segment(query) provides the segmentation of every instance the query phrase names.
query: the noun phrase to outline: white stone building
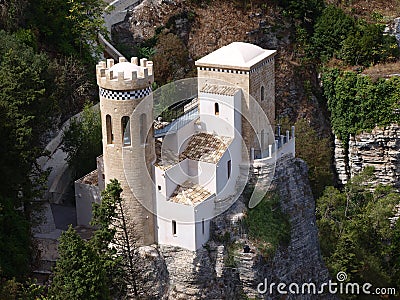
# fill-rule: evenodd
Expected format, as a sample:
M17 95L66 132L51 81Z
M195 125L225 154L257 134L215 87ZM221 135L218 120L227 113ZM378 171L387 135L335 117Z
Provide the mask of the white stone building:
M163 128L153 129L153 98L149 89L153 79L153 63L142 59L140 65L135 57L131 63L122 58L115 66L112 59L97 65L97 76L100 89L100 102L103 130L103 162L99 160L97 176L92 172L90 176L97 179L89 188L87 178L76 181L76 196L78 224L85 225L91 213L91 202L95 201L93 186L100 186L99 191L112 177L121 181L128 216L135 226L143 244L159 243L182 247L193 251L203 246L210 238L210 220L231 205L238 193L237 186L242 174L241 165L261 167L276 159L277 155L294 152L294 133L276 136L271 129L275 126L275 97L274 50L265 50L255 45L244 43L231 43L196 61L198 73L198 91L196 97L187 104L182 114Z

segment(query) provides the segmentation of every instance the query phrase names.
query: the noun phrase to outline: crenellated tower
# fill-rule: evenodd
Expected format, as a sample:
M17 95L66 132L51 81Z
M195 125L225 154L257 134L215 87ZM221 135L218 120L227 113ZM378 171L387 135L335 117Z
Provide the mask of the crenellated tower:
M153 194L153 183L151 179L152 169L152 163L155 159L155 152L152 128L153 116L153 102L151 90L151 85L154 81L153 68L153 63L144 59L139 60L135 57L129 62L124 58L120 58L118 63L114 64L114 59L108 59L101 62L96 66L97 82L99 86L103 144L104 174L106 183L115 178L119 180L123 189L122 196L125 200L125 210L128 220L133 224L140 243L147 245L155 242L155 228Z

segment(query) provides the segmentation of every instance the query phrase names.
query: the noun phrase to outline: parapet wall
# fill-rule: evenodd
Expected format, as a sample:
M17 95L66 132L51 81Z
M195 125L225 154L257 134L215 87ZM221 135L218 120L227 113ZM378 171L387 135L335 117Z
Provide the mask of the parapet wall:
M114 65L114 59L107 59L107 61L101 61L96 67L97 84L104 89L119 91L126 91L131 90L144 89L150 86L154 82L153 67L153 62L144 58L140 60L140 64L138 64L138 57L133 57L130 63L138 68L129 74L123 71L116 73L111 69ZM128 61L123 57L119 57L119 63L123 63Z

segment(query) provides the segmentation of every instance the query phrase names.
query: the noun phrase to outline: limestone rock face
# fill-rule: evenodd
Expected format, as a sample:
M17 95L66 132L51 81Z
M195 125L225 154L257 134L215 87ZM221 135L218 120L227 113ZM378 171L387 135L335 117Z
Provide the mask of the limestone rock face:
M139 289L140 299L168 299L168 289L169 285L168 278L168 272L166 267L165 262L159 251L156 247L150 246L142 246L137 249L137 255L138 259L137 264L138 275Z
M271 262L263 265L264 277L268 279L268 282L284 282L288 284L292 282L303 283L311 282L315 283L317 287L321 284L326 282L330 279L328 271L322 259L319 244L315 213L315 203L308 180L308 169L306 164L303 160L294 158L287 157L286 159L282 159L277 162L273 184L280 195L282 211L289 216L291 231L291 238L287 248L280 248ZM291 295L286 299L321 299L322 295ZM337 299L332 295L323 295L323 299ZM274 297L266 299L279 299L279 294Z
M348 158L346 150L341 140L335 135L334 144L334 166L336 171L339 184L346 184L349 178L349 173Z
M387 184L394 185L398 190L400 186L400 125L394 124L381 128L376 128L369 133L362 133L356 136L350 138L348 153L344 155L344 149L337 146L340 144L335 142L335 163L340 183L345 184L349 177L353 177L367 166L373 166L375 170L374 174L376 178L372 183L373 185L382 184Z
M258 299L281 299L282 295L274 294L259 294L256 287L266 279L270 283L305 283L312 282L317 285L328 281L330 277L321 257L315 215L315 203L309 185L307 173L307 167L304 161L286 155L277 162L272 188L280 194L282 210L289 216L291 228L291 238L288 247L280 247L273 258L266 261L248 237L245 229L240 220L247 210L242 197L227 211L213 220L213 237L205 247L194 252L171 246L159 246L160 257L165 263L167 269L166 278L161 278L170 284L164 296L168 299L242 299L246 297ZM287 295L286 299L321 299L322 295ZM227 245L234 243L241 245L247 245L249 251L245 251L244 247L237 247L232 250ZM323 299L336 299L336 297L328 295L323 295ZM158 299L164 299L161 295Z

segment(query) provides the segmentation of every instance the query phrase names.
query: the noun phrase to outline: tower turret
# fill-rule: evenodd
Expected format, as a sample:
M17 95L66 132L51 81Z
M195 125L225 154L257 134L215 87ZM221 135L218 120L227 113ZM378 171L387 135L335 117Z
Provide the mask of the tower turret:
M127 224L130 229L134 223L135 235L143 245L155 242L155 232L153 193L153 183L151 179L152 169L152 163L155 158L154 140L152 131L153 113L153 101L151 91L151 85L154 81L153 68L153 63L144 59L139 60L135 57L129 62L124 58L120 58L118 63L114 64L114 59L108 59L99 63L96 67L97 82L100 90L100 105L102 124L104 170L106 183L115 178L119 180L123 189L122 196L125 200L125 210L127 218L131 224Z

